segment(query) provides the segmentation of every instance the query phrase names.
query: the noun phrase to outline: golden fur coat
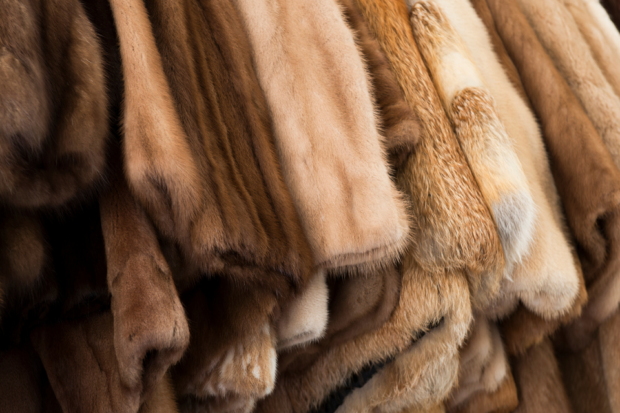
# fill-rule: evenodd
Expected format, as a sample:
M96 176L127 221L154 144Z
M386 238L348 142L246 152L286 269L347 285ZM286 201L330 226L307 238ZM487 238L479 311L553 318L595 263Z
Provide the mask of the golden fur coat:
M97 35L80 2L76 0L29 1L9 0L0 4L0 87L2 91L0 100L0 201L10 205L29 208L62 206L71 201L82 198L100 183L105 170L106 144L108 137L108 105L102 52Z
M572 306L579 288L579 278L573 262L559 201L540 133L534 116L511 84L493 51L486 29L467 0L437 0L434 6L414 6L414 31L418 36L418 42L425 45L427 64L435 75L438 89L450 90L460 87L463 95L457 102L465 109L470 106L476 110L466 115L460 114L456 100L453 104L453 122L457 135L467 135L469 140L486 138L499 147L505 147L504 152L492 150L499 157L494 160L479 147L471 149L480 157L479 163L488 167L498 163L512 181L518 183L519 192L527 198L520 203L513 200L512 207L521 206L520 213L514 213L524 221L529 248L516 254L512 248L504 249L507 261L506 276L502 281L499 298L489 297L493 308L483 308L487 313L503 316L515 308L519 300L535 312L547 318L555 317L565 312ZM478 182L498 186L490 177L500 175L487 171L477 176ZM461 70L454 76L450 59L458 59ZM490 149L490 143L482 146ZM511 162L509 154L515 158Z
M240 11L251 46L252 55L258 78L273 120L274 134L284 177L299 213L317 265L327 269L342 267L371 267L396 259L407 245L409 226L405 202L391 181L375 111L369 78L352 33L345 23L341 8L333 0L305 3L298 0L273 2L238 0L234 2Z

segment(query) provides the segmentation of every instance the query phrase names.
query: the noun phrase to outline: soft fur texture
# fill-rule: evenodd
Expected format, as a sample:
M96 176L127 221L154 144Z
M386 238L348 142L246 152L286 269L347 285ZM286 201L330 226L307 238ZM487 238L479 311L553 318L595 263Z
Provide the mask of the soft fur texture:
M503 267L503 252L493 221L461 151L422 62L416 62L420 57L412 36L410 26L400 21L407 13L406 5L394 4L387 5L371 2L358 2L372 32L381 45L409 105L417 115L422 129L419 143L415 152L401 170L411 170L411 174L400 174L398 180L400 187L412 194L413 236L413 252L422 268L432 271L467 268L470 273L473 285L481 284L486 276L493 278ZM428 79L429 84L421 87L422 79ZM384 16L383 20L375 16Z
M99 181L104 171L106 142L108 136L107 105L102 54L95 32L79 0L24 1L6 0L0 6L0 151L0 200L11 205L27 207L53 207L62 205L73 199L81 197Z
M519 403L516 386L512 374L508 370L508 375L502 382L500 386L493 393L482 392L478 392L471 397L464 403L449 411L456 413L511 413L516 409Z
M374 93L380 116L380 123L385 135L384 145L387 147L392 166L397 170L402 168L418 142L421 130L417 117L404 99L403 93L377 40L370 34L369 29L359 9L354 0L338 0L342 7L344 16L353 32L356 43L361 52L369 71Z
M279 354L278 367L279 375L291 375L301 373L333 347L379 329L390 317L399 301L402 274L392 266L380 271L375 271L362 277L343 277L330 279L328 284L330 293L329 304L329 321L324 337L316 343L290 351L286 351Z
M130 188L165 237L177 244L188 263L210 273L220 272L244 282L251 280L265 284L285 295L289 286L299 287L311 276L312 256L291 198L282 178L273 140L269 114L252 65L249 45L237 12L230 2L190 0L176 2L156 1L143 2L133 1L111 1L119 37L125 85L123 117L125 167ZM183 280L182 287L190 286L193 280Z
M454 4L426 2L416 2L412 12L412 25L416 41L424 58L444 107L482 193L493 215L501 241L506 260L507 272L511 272L513 265L529 254L532 242L536 215L535 207L522 166L513 148L513 144L497 114L496 104L484 81L485 77L481 74L466 45L450 22L450 10L461 19L467 17L457 11L458 2ZM492 301L495 290L491 289L487 294ZM437 7L444 6L447 16ZM498 273L497 285L500 281L501 273Z
M524 354L515 359L512 364L519 395L519 405L514 413L569 413L573 411L563 384L561 375L550 339L546 339L531 348Z
M361 388L357 389L347 397L337 412L397 412L407 407L429 408L445 398L456 380L458 365L458 347L464 339L471 317L471 311L464 273L446 273L439 274L425 273L408 255L403 263L404 271L400 299L398 305L387 322L378 329L332 347L321 355L304 371L280 375L275 392L257 405L257 412L306 412L321 403L333 389L345 383L351 375L369 364L397 356ZM412 344L411 340L425 332L423 336ZM429 331L429 327L438 323L437 327Z
M613 23L604 9L601 5L598 0L563 0L564 4L572 16L580 31L588 45L591 53L605 77L613 89L616 95L620 96L620 33Z
M503 280L499 296L492 310L486 309L488 313L503 315L520 299L529 308L547 319L565 313L572 306L579 287L579 278L572 259L558 196L550 170L541 135L533 115L510 82L493 51L492 46L484 26L467 0L437 0L437 4L465 44L461 49L468 49L471 54L469 62L472 73L467 77L475 79L477 71L481 74L477 84L487 87L487 100L491 95L499 118L494 120L496 126L506 131L523 167L528 180L520 185L530 189L535 204L536 216L531 229L531 248L521 256L508 256L507 278ZM466 93L459 101L479 101L483 98L472 93ZM478 181L485 180L486 174L480 177ZM508 161L504 161L501 168L505 168ZM493 121L487 120L488 125Z
M458 385L453 391L448 403L449 411L461 411L477 393L483 392L489 394L496 392L510 375L510 369L498 328L494 323L490 323L481 315L476 315L474 326L465 346L460 350L460 360Z
M327 327L328 319L328 290L326 282L324 270L319 270L309 282L306 288L299 296L295 298L283 309L276 328L277 330L278 350L286 349L291 347L300 346L320 339L323 335Z
M107 280L111 296L111 309L114 320L114 347L119 366L120 379L131 389L141 383L145 394L160 380L170 365L178 362L189 343L189 327L168 266L161 252L156 235L151 223L142 209L132 196L120 172L101 199L101 221L106 250Z
M620 1L616 0L601 0L601 3L607 12L617 28L620 30Z
M609 150L616 165L620 167L620 96L617 96L598 65L587 43L579 31L578 26L569 12L563 4L563 0L536 1L532 0L518 0L521 9L556 66L580 101Z
M284 178L290 189L318 266L326 268L374 266L396 259L407 244L409 232L408 219L403 198L391 181L378 127L369 79L352 34L344 21L341 9L333 0L320 0L308 3L300 0L262 1L236 0L252 47L252 55L273 121L276 140Z
M520 75L524 87L541 122L546 146L551 162L553 175L561 198L568 223L577 245L590 299L581 316L571 327L567 340L574 348L585 345L598 325L616 309L619 295L620 281L615 275L620 269L619 233L620 173L614 164L611 156L581 105L546 53L516 2L508 1L487 0L488 5L495 22L495 27L503 41Z
M111 313L107 312L97 315L38 328L32 332L32 343L37 353L41 358L51 385L64 413L93 412L137 412L140 407L140 389L125 387L120 379L113 341L113 322Z

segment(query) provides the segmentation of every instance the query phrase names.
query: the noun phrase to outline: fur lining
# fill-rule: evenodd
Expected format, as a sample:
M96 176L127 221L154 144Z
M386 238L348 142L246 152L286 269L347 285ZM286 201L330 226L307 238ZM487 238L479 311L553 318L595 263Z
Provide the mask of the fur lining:
M252 47L252 54L260 83L265 94L274 126L275 136L285 181L290 189L318 266L328 269L342 267L372 267L398 258L408 242L408 219L403 198L390 180L386 159L382 148L368 76L351 32L344 21L341 9L332 0L320 0L308 3L299 0L282 2L236 0L236 4L242 16Z
M103 195L100 203L102 227L106 250L107 280L111 296L111 309L114 320L114 349L118 360L120 379L131 389L141 383L145 394L149 393L152 386L160 380L170 365L175 364L182 356L189 343L189 329L183 308L176 291L170 270L161 252L155 232L144 212L131 195L123 177L118 175L112 182L110 189Z
M528 255L532 241L536 215L535 206L520 162L516 155L511 141L498 116L495 102L465 44L450 22L450 11L445 16L438 7L443 2L416 2L412 10L412 25L416 40L434 81L437 90L481 191L492 212L502 244L508 269L521 260L523 256ZM459 4L446 4L445 9L457 13L462 20L465 16L453 9ZM487 292L489 299L493 299L494 290ZM454 67L460 67L455 73Z
M108 110L101 48L94 30L79 0L53 0L40 2L13 0L6 0L0 6L0 151L0 199L10 205L26 207L57 207L85 194L99 182L104 171L106 142L108 135Z
M123 113L125 167L130 188L165 237L176 243L189 263L208 273L219 273L240 278L241 282L253 281L267 284L284 296L290 286L301 287L311 274L312 257L291 198L282 178L275 150L267 108L252 66L249 45L239 17L232 4L218 0L200 2L193 0L176 2L148 1L148 15L142 1L115 1L111 2L119 35L125 82L125 95ZM186 280L184 284L191 285L193 280Z
M327 327L328 319L328 292L324 270L319 270L309 282L306 288L299 296L294 298L284 310L277 324L278 351L297 346L301 346L320 339L323 335Z

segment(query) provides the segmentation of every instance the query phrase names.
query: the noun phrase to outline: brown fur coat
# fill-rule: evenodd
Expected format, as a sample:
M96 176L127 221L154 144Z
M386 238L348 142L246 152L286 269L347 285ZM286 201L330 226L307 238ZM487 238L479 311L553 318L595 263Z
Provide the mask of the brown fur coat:
M107 281L111 297L111 307L114 323L114 347L121 381L131 388L140 385L148 389L158 382L170 366L178 361L189 344L189 327L167 263L162 254L153 226L142 209L132 196L122 175L118 173L100 200L101 220L106 251Z
M543 129L543 135L551 163L553 175L563 204L569 226L576 242L590 299L581 318L574 325L569 340L572 346L579 346L588 342L591 331L616 308L617 299L615 275L620 267L618 251L618 208L620 204L620 174L596 130L577 99L548 56L516 3L508 1L487 0L488 5L495 22L495 27L516 67Z
M407 215L402 197L390 180L388 167L382 145L383 138L379 133L369 78L351 32L345 23L341 9L336 2L329 0L307 3L298 0L283 2L237 0L236 4L241 14L252 48L252 55L273 121L278 152L282 165L284 178L291 191L318 266L327 268L372 266L396 259L407 244L409 232Z
M187 262L207 273L223 273L242 282L252 281L266 284L284 294L290 286L299 286L310 277L312 257L293 204L280 172L266 105L251 63L249 46L236 11L228 2L191 0L177 2L147 1L115 1L111 2L119 37L125 85L123 117L125 168L130 188L165 237L177 244ZM192 284L191 280L177 280L182 289Z
M95 32L79 0L26 1L6 0L0 6L0 98L0 201L10 205L26 207L56 207L83 196L99 182L104 171L106 142L108 135L108 117L102 52Z
M502 153L502 161L495 161L515 182L519 182L519 192L529 196L530 205L522 204L525 209L531 209L531 221L527 223L530 248L516 255L513 250L504 248L507 259L506 277L502 281L499 297L493 302L493 309L485 308L484 312L502 316L514 309L519 299L533 311L547 318L556 317L565 312L572 306L579 288L579 277L572 260L559 200L539 130L533 115L510 82L492 49L486 29L467 0L436 0L441 10L427 10L415 5L414 16L419 16L413 29L426 46L428 64L432 73L437 73L440 88L465 87L470 84L471 89L463 89L463 96L453 103L454 108L453 121L457 135L468 135L470 139L481 139L485 132L496 140L494 144L518 155L513 164L518 167L515 172L506 153ZM472 121L476 116L460 114L460 106L475 105L478 123ZM455 77L450 60L458 57L465 60L459 62L459 81ZM485 165L494 164L491 160L482 156L484 152L479 147L476 151ZM478 182L489 181L490 172L477 176ZM527 213L521 212L518 219L528 220ZM438 50L442 47L446 62L441 66L442 54ZM509 204L518 209L519 202L512 200ZM499 232L508 232L510 225ZM438 73L444 66L443 75ZM501 133L504 140L498 140Z

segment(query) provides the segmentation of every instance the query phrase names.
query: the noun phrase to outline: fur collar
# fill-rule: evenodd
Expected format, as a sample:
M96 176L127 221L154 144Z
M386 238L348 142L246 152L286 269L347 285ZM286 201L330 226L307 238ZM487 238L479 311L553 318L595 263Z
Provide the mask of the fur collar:
M14 206L27 207L58 207L83 196L101 180L105 167L105 152L108 135L108 105L105 84L102 52L94 28L88 19L80 2L76 0L25 2L18 0L6 0L0 8L0 48L4 51L0 65L0 161L0 201Z

